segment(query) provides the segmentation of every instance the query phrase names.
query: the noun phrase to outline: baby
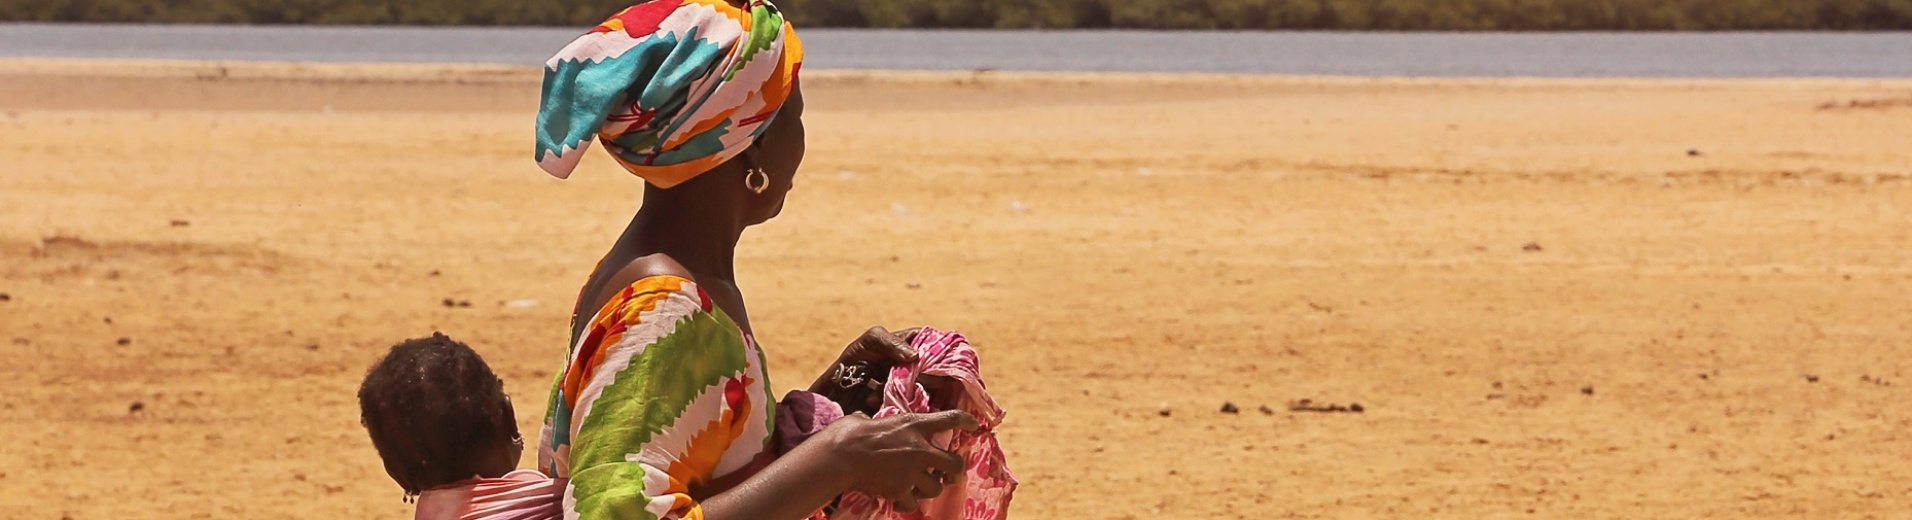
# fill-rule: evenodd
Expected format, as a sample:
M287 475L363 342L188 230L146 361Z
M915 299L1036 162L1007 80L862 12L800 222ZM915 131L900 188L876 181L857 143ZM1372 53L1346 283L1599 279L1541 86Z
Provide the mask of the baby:
M524 448L512 406L501 381L474 350L437 332L431 337L408 340L395 346L369 370L358 392L362 425L366 428L389 476L405 490L408 499L417 497L417 520L539 520L560 518L559 501L564 485L536 471L515 469Z

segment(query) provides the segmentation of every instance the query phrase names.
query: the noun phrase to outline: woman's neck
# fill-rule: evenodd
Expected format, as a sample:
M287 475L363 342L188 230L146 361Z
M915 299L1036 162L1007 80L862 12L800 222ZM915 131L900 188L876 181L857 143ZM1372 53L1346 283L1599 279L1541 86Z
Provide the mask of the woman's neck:
M732 212L712 211L712 206L698 207L682 203L679 197L646 197L645 202L605 259L597 280L609 282L609 277L631 261L647 256L660 254L669 257L685 268L716 305L747 331L750 329L742 295L736 284L735 265L736 246L744 227L741 217Z
M689 270L700 283L718 283L735 284L735 250L743 226L734 219L725 219L674 211L667 207L659 207L648 202L637 214L613 248L614 254L620 251L627 252L623 262L649 255L660 254L668 256Z

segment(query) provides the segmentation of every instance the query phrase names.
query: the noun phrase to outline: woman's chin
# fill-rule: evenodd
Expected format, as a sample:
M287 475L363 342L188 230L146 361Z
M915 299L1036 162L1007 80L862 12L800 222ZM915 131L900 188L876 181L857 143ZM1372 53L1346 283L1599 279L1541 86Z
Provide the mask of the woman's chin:
M755 218L751 219L748 225L755 225L762 224L779 216L783 209L784 205L781 200L773 206L766 208L759 213Z

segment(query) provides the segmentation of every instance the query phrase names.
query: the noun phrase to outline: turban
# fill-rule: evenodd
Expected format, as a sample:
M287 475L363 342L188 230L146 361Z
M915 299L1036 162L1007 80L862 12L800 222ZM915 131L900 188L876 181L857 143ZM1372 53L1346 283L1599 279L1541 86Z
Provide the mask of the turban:
M628 171L661 188L670 188L719 165L747 149L766 128L791 94L802 57L801 44L779 11L765 0L655 0L627 8L569 44L546 63L537 126L536 160L542 169L559 178L568 178L594 138Z

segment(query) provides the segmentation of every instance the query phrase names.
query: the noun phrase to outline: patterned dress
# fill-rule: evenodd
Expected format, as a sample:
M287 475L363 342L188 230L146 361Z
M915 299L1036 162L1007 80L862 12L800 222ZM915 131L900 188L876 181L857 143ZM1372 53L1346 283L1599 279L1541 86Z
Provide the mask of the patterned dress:
M562 501L564 518L660 520L703 517L692 490L746 467L770 449L774 412L761 350L691 280L673 276L654 276L634 282L606 302L576 339L553 388L539 448L540 469L554 478L568 479Z

